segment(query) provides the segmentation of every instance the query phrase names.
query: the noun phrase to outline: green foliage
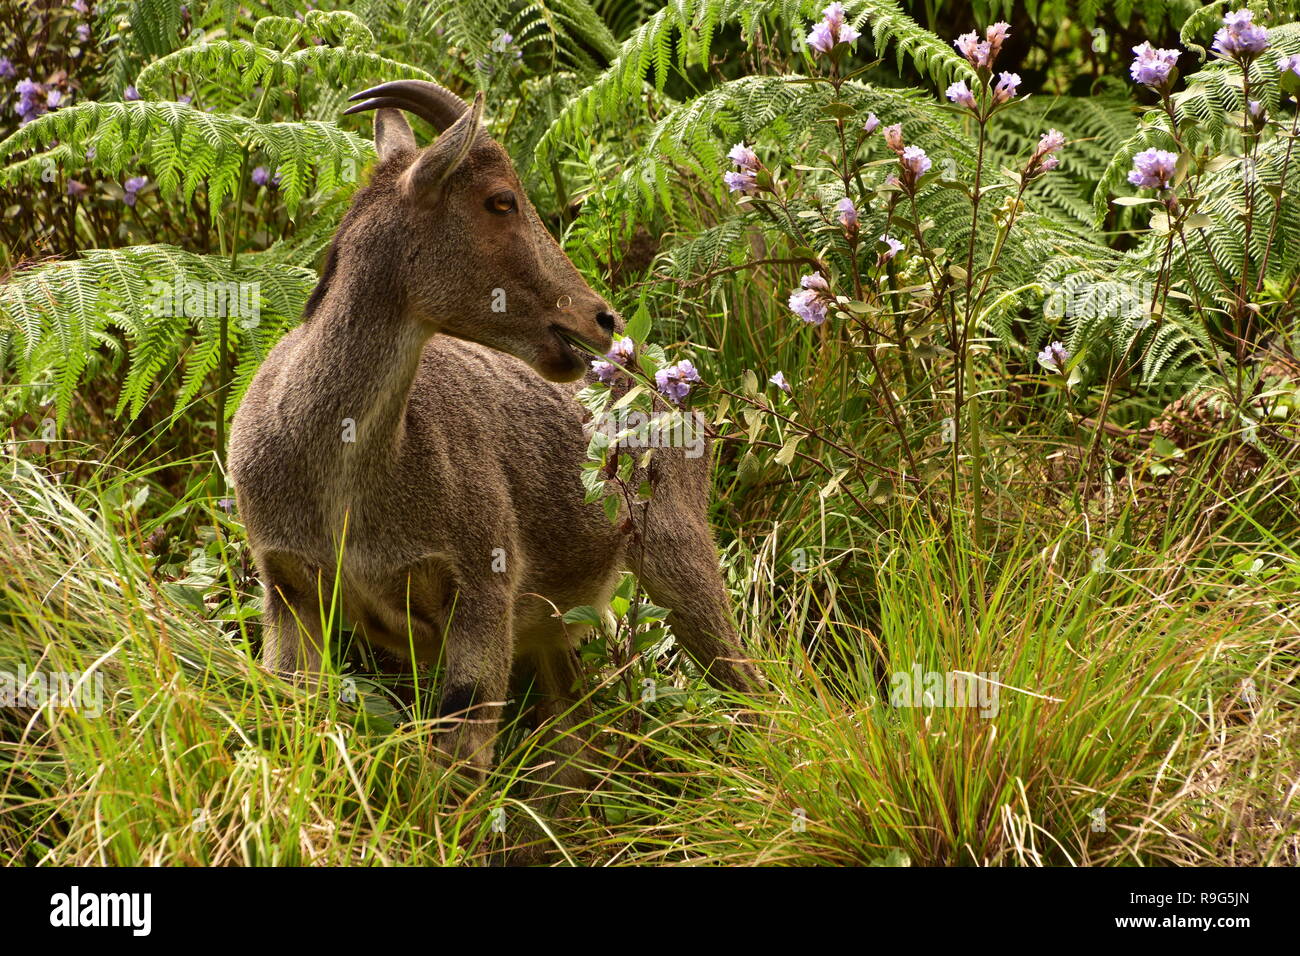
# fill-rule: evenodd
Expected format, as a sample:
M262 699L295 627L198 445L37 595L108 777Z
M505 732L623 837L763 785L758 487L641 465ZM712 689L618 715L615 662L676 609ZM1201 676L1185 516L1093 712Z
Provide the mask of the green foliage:
M765 0L759 3L739 0L688 0L663 7L622 44L620 52L608 69L565 108L537 147L542 157L557 148L558 141L596 122L616 120L629 104L638 102L645 80L653 73L655 91L662 93L674 67L684 72L691 65L706 67L716 32L725 25L737 23L751 40L771 20L770 34L791 38L784 46L803 42L805 18L816 17L822 5L808 0ZM899 63L905 58L938 84L969 73L970 67L947 43L920 27L889 0L850 2L845 5L852 23L872 22L872 35L878 51L894 46Z
M214 373L218 375L218 406L225 415L271 345L296 318L312 282L311 259L340 211L333 195L351 190L374 152L370 142L330 122L310 119L267 120L275 105L299 102L303 91L404 76L427 77L423 72L374 53L371 31L351 13L310 11L302 21L275 16L259 19L250 40L197 40L194 45L165 54L144 69L135 83L144 96L184 87L220 90L228 111L208 111L176 101L84 102L40 116L0 143L0 185L28 189L59 175L117 177L147 170L162 201L191 208L199 196L225 244L221 254L199 254L164 244L89 251L79 259L21 271L0 295L0 326L21 359L20 374L32 378L44 367L51 369L59 420L65 416L93 348L123 350L129 367L116 410L137 415L161 379L184 357L174 401L174 416L184 411ZM278 177L276 194L291 219L307 203L326 216L282 248L240 257L247 239L238 234L253 167L259 165ZM191 307L161 307L160 296L189 282L214 292L191 299ZM228 313L226 291L266 320Z
M89 251L81 258L26 270L0 289L0 310L12 324L1 340L17 351L24 375L46 368L53 369L54 401L60 422L65 417L91 351L99 346L124 351L128 362L116 410L137 416L159 381L179 365L183 376L174 402L173 417L183 414L221 362L220 320L226 316L230 346L235 350L235 396L241 393L270 347L296 320L315 280L314 270L265 261L268 254L245 256L233 267L225 257L197 255L175 247L158 245Z
M189 203L201 185L205 187L208 208L214 220L221 214L222 202L236 194L251 155L261 155L280 173L285 204L293 215L311 187L326 193L356 179L358 169L374 157L370 143L331 124L316 121L266 122L231 114L208 113L180 103L142 101L123 103L83 103L40 117L0 144L0 160L28 150L48 149L7 167L0 176L0 183L10 186L39 178L51 164L71 174L87 170L112 177L142 167L150 171L166 198Z

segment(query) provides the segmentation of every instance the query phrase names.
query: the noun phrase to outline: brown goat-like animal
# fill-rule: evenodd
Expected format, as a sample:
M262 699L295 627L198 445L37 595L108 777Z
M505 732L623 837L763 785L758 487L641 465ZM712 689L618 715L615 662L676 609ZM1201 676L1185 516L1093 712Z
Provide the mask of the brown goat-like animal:
M472 108L437 84L398 80L358 94L352 112L374 108L378 164L340 225L302 324L279 341L258 371L233 422L228 466L265 592L265 661L279 672L319 672L322 648L321 614L338 574L343 614L377 647L443 668L440 715L472 714L443 747L481 772L490 766L495 729L512 677L533 680L561 714L575 695L577 630L555 618L554 608L606 604L622 569L636 570L652 601L670 608L675 635L715 684L740 690L754 685L735 636L707 518L708 456L689 458L678 448L657 451L658 486L635 549L596 505L585 504L579 466L585 456L584 411L574 399L587 363L572 341L607 351L618 320L548 233L525 195L506 151L483 131L481 93ZM441 136L421 150L400 108L430 120Z

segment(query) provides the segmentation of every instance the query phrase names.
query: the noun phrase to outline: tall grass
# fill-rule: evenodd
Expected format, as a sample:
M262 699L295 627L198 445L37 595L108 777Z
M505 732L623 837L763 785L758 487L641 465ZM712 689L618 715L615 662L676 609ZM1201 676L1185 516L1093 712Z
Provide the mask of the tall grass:
M941 529L918 517L895 531L817 552L805 570L790 572L781 538L815 542L817 526L736 537L728 555L743 629L769 686L742 702L709 693L676 655L636 663L671 693L643 702L593 665L592 718L601 752L587 785L559 806L529 801L520 782L551 758L523 726L503 734L499 769L480 787L438 764L430 743L437 724L386 678L360 679L357 703L340 700L339 681L316 689L286 684L257 667L255 617L234 559L219 570L225 603L187 604L156 573L143 542L163 523L188 518L222 534L222 517L207 498L191 497L147 520L127 506L141 476L102 468L78 485L56 481L42 468L10 460L0 506L0 671L100 672L106 681L103 714L52 708L5 711L0 723L0 859L25 864L447 864L512 861L505 851L527 838L545 847L547 860L578 863L1009 864L1300 863L1295 720L1300 639L1294 601L1300 568L1293 546L1257 526L1254 542L1232 542L1223 534L1114 546L1100 564L1084 531L1024 523L992 556L952 547ZM914 705L891 697L902 673L987 674L985 706ZM863 589L845 602L821 562L849 561L862 571Z

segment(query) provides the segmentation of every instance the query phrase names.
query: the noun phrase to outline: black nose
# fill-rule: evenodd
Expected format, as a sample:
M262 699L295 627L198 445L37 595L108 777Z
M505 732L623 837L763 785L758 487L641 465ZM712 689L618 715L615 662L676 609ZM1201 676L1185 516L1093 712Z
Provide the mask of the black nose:
M604 331L612 333L615 328L615 315L611 312L602 310L596 314L596 322Z

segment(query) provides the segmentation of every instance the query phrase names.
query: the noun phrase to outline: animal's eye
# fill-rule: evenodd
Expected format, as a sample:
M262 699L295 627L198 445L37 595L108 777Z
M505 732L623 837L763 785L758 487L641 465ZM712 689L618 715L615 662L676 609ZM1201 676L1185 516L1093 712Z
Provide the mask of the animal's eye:
M485 204L486 208L491 212L502 215L508 214L515 211L516 207L516 200L513 192L507 190L495 194L488 199Z

